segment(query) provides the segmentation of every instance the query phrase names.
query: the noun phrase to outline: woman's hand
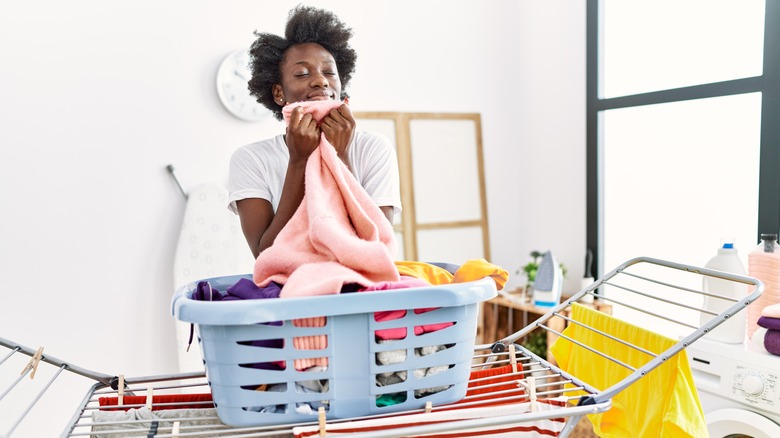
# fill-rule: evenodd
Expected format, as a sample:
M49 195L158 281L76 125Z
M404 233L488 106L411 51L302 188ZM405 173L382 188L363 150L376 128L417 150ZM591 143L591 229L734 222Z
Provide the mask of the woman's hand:
M316 122L311 114L303 114L303 109L299 106L292 110L285 138L290 156L290 164L304 164L313 151L317 148L319 144L321 131Z
M326 138L334 147L340 159L349 167L347 151L349 145L356 125L354 118L347 104L345 103L333 109L323 119L320 127Z

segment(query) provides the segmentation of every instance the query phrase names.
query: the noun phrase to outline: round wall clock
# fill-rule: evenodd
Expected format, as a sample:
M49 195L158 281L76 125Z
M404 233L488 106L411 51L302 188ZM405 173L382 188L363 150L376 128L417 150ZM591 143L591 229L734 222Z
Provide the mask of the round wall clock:
M221 63L217 72L216 82L218 95L222 103L231 114L245 121L260 121L272 113L257 101L249 92L247 87L251 74L249 67L249 53L245 50L238 50L227 55Z

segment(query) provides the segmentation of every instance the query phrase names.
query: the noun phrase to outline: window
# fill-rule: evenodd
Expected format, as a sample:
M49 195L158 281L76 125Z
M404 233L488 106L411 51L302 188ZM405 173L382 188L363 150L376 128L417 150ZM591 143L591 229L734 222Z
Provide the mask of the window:
M710 0L625 2L618 0L588 0L587 25L587 180L587 244L594 253L594 274L600 275L635 256L650 256L683 263L702 266L714 255L722 237L733 237L745 264L748 254L758 243L758 234L780 231L780 126L780 31L780 2Z
M705 263L723 233L737 237L743 254L757 244L760 232L777 232L780 221L780 130L776 121L780 119L780 44L770 42L780 40L780 3L757 1L659 1L633 2L588 0L588 245L596 254L597 272L602 273L618 261L605 246L626 242L623 254L630 254L631 241L639 237L648 242L667 243L663 254L685 261ZM674 254L683 247L701 248L702 253ZM740 217L729 221L721 217L730 210ZM697 235L716 233L697 242ZM707 232L698 227L712 225ZM642 203L631 204L642 196ZM735 184L722 184L731 179Z

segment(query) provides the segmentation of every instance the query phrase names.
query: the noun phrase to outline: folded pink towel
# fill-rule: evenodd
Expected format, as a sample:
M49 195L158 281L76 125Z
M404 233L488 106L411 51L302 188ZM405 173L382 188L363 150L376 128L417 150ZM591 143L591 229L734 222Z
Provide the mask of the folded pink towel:
M347 168L323 134L319 146L308 159L305 172L305 194L300 206L288 223L277 236L272 246L263 251L255 261L254 280L261 287L275 281L283 285L280 297L334 294L339 293L344 284L355 283L368 287L379 281L399 281L399 275L394 263L395 245L394 232L391 224ZM287 122L294 107L301 106L318 121L342 103L337 101L315 101L290 104L282 110Z

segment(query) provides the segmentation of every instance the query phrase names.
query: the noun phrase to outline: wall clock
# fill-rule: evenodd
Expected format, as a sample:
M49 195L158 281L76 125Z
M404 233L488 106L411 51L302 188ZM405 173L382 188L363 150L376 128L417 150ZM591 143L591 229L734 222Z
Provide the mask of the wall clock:
M239 50L230 53L225 57L218 68L216 80L217 91L221 102L230 113L239 118L246 121L259 121L271 115L270 111L256 101L255 97L251 96L247 87L248 81L251 77L251 72L248 66L249 62L249 53L245 50Z

